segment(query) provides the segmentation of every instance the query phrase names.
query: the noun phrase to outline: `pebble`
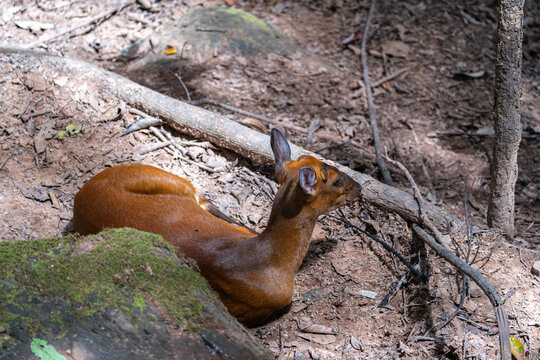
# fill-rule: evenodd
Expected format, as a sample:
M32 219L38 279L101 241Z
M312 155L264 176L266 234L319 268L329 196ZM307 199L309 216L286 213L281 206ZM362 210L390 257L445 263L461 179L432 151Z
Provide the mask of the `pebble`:
M476 283L471 282L470 287L470 296L473 298L478 298L482 296L483 294L483 292L480 288Z

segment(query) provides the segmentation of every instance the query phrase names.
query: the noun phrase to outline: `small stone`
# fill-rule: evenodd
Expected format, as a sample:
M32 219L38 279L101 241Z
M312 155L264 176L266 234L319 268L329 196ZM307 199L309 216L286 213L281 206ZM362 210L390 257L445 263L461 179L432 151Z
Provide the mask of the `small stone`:
M373 299L377 296L377 292L366 290L361 290L360 292L359 290L359 295L372 299Z
M476 283L471 282L470 285L470 296L473 298L478 298L482 296L483 292Z
M531 270L532 274L537 275L535 276L540 276L540 260L538 260L533 263Z

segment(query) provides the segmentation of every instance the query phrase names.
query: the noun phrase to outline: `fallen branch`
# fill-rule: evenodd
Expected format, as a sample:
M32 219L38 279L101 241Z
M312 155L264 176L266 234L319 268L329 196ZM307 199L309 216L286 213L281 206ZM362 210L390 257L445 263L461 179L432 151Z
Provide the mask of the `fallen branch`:
M368 105L368 109L374 142L375 146L377 163L386 184L394 186L392 179L384 161L382 153L378 128L376 120L375 111L371 90L367 61L366 45L367 41L369 26L372 17L376 2L376 0L372 0L365 26L362 38L361 53L361 58L365 88Z
M204 98L187 102L192 105L208 104L220 107L233 112L246 116L257 119L264 122L277 126L281 126L301 133L307 133L307 129L293 125L282 123L270 118L243 110L230 105L224 104L211 99L205 98Z
M499 330L499 337L502 359L507 360L511 360L510 341L509 343L510 334L508 321L504 305L493 285L487 281L483 275L476 269L471 267L451 252L444 246L435 241L432 236L428 234L417 224L413 224L413 229L422 240L449 262L453 265L461 272L469 276L486 294L493 306Z
M503 302L499 296L495 287L482 275L478 269L472 267L453 253L443 244L442 235L436 228L428 217L423 208L424 203L422 199L416 183L407 169L400 163L387 157L386 160L401 169L409 181L413 189L415 198L419 205L421 223L430 229L434 233L434 238L426 232L417 224L412 225L413 229L419 237L423 241L463 274L469 276L484 291L494 308L499 330L499 337L501 353L501 359L506 360L511 360L509 324Z
M408 72L409 69L407 68L403 68L391 74L380 79L371 85L372 89L373 88L377 87L384 83L394 79L395 78L396 78L402 74Z
M255 131L215 113L179 101L140 85L126 78L85 62L53 56L41 52L0 44L0 54L12 54L14 62L29 70L38 67L49 67L86 81L97 82L104 96L115 96L129 105L140 109L151 115L162 119L175 130L193 137L209 141L220 147L228 149L256 162L271 164L274 160L268 136ZM364 186L363 197L365 201L384 210L396 213L410 221L419 222L419 207L413 196L408 193L381 183L369 176L323 158L318 155L291 144L292 156L310 155L322 160L344 172ZM441 229L452 230L458 227L461 221L431 203L422 203L422 207L430 219Z
M306 134L306 141L308 144L311 136L313 136L316 130L313 131L313 134L310 134L310 129L308 129L291 124L284 123L267 117L249 112L230 105L224 104L208 98L201 98L201 99L190 101L189 104L193 105L208 104L220 107L230 111L262 121L273 125L277 127L280 127L292 130L301 134ZM328 135L320 134L316 136L320 139L326 141L335 142L335 138ZM362 145L355 141L352 140L348 142L359 149L361 149ZM343 144L337 145L334 143L333 144L317 151L315 153L334 146L342 146ZM370 154L364 153L364 155L371 157ZM322 127L322 125L318 127Z

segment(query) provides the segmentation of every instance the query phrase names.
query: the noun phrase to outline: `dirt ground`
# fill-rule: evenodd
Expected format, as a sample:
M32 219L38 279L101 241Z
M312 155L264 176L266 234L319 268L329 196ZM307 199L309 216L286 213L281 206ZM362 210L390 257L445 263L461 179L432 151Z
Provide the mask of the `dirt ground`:
M457 309L463 289L460 274L414 238L408 224L398 216L365 206L345 209L352 221L382 238L431 276L428 285L407 274L405 284L385 308L377 306L406 270L379 245L328 217L321 218L309 252L296 278L296 291L290 311L267 325L251 330L281 359L496 359L498 348L493 309L485 295L472 285L460 314L434 337L423 335ZM175 141L182 145L192 162L179 161L170 148L142 154L144 146L157 141L153 131L143 130L120 138L121 132L139 116L129 113L119 120L110 115L119 102L86 83L35 66L35 71L22 74L8 56L0 55L0 217L0 237L3 241L61 236L71 231L73 195L89 178L109 166L136 161L154 165L189 179L200 192L242 223L260 230L268 218L275 181L271 167L255 164L234 154L172 132ZM284 131L292 142L378 179L360 64L360 40L341 44L355 30L361 34L370 2L336 0L283 2L279 1L209 1L155 2L153 13L133 4L97 25L88 26L47 43L49 53L83 60L135 79L171 96L185 100L185 92L171 72L162 79L145 79L145 73L130 73L128 61L118 59L119 52L186 13L201 6L233 6L257 15L335 68L331 71L307 69L293 59L272 56L262 59L218 54L195 72L185 65L179 69L193 99L205 97L303 128L320 124L312 139L290 130ZM413 174L424 196L461 219L465 219L464 194L470 223L485 229L493 133L492 120L496 22L496 1L408 1L380 1L370 29L378 29L368 45L370 76L373 82L403 69L408 71L374 88L374 99L382 141L390 156L402 162ZM540 177L538 136L540 131L540 4L527 0L525 16L522 113L523 138L519 155L519 176L516 188L516 236L512 244L487 231L473 235L472 253L483 274L496 286L507 307L512 335L525 343L528 359L540 359L540 277L531 274L531 264L540 258ZM114 1L6 0L0 4L0 42L23 45L48 36L114 7ZM313 334L300 331L307 323L330 327L335 334ZM462 231L452 235L458 253L466 252L467 240ZM409 189L405 178L396 171L391 172L400 189ZM60 140L57 133L71 126L83 128ZM216 107L208 107L240 121L244 117ZM32 30L23 20L40 22ZM478 78L469 78L462 73L477 73ZM212 173L200 168L200 164L213 168Z

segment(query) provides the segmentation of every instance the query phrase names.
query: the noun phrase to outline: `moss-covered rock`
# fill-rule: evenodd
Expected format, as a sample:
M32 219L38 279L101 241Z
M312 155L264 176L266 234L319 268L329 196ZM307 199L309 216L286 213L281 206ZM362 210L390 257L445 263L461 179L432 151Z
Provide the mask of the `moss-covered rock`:
M268 352L234 319L229 315L209 286L189 262L176 256L172 247L159 236L130 229L117 229L86 237L73 236L57 239L0 243L0 359L23 359L104 358L125 359L142 358L153 359L185 358L204 359L224 356L229 358L248 359L270 358Z
M183 50L183 57L192 57L196 54L204 59L225 52L247 55L265 55L271 53L280 55L293 54L300 50L286 37L278 33L271 25L251 14L238 9L228 8L210 7L197 9L184 15L172 24L165 27L153 34L148 38L125 50L125 55L143 52L153 47L154 51L146 55L146 59L159 58L164 60L176 58L163 53L169 45L175 47L179 56ZM188 45L189 50L184 50L184 45Z

